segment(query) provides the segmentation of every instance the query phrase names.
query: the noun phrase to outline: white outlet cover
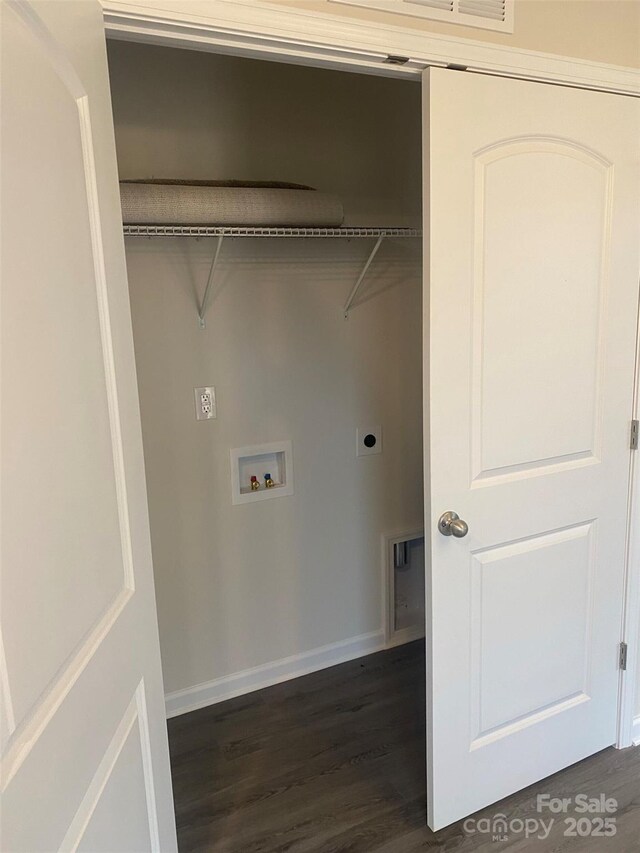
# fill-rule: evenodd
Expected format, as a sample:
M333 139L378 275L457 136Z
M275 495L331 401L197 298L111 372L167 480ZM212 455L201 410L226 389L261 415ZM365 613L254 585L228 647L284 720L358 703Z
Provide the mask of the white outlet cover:
M382 429L381 425L374 425L365 427L358 428L356 432L356 454L358 457L363 456L381 454L383 447L383 442Z
M206 420L216 418L217 416L215 393L215 388L212 386L194 388L196 416L196 420Z

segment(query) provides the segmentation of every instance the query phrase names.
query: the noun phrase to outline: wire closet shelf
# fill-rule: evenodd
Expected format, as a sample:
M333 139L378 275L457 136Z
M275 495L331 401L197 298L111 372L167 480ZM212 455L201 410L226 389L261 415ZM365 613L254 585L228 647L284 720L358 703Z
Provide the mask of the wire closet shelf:
M401 227L335 227L243 226L125 224L123 228L125 236L158 237L213 237L217 239L209 274L202 300L197 307L200 327L205 329L205 314L224 238L236 238L240 237L261 238L375 238L376 241L351 291L343 308L343 315L346 320L367 272L384 239L388 237L395 238L420 237L422 233L421 229Z
M421 230L413 228L393 227L353 227L347 226L337 227L249 226L166 225L140 224L124 224L124 236L169 237L173 236L230 237L276 237L331 238L412 237L421 237Z

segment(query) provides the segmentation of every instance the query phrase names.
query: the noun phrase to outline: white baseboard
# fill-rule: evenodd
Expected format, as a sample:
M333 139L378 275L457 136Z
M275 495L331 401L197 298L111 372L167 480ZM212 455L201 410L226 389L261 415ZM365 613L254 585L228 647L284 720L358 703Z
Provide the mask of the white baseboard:
M165 695L166 714L169 718L257 690L366 655L385 649L384 633L380 631L361 635L271 662L177 691Z
M397 646L407 644L425 638L425 632L424 627L414 626L407 628L392 632L386 639L386 643L385 648L393 648Z
M632 741L635 746L640 746L640 714L634 718L633 722L632 733Z

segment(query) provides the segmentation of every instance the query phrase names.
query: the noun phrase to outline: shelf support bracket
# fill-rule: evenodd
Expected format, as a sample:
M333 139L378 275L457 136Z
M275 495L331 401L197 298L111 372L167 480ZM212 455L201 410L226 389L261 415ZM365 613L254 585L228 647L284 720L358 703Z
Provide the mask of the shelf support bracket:
M385 234L380 234L366 262L363 267L359 276L353 287L345 304L343 311L345 320L348 319L350 309L356 297L367 272L382 243L384 239Z
M207 282L201 303L198 307L199 324L201 329L206 328L205 317L206 311L210 293L224 237L221 235L217 237L217 242L209 273Z

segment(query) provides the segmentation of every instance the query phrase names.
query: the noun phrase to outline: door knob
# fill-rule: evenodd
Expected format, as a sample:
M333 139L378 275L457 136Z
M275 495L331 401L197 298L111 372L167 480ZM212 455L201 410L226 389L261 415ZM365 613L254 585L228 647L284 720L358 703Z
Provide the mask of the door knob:
M442 535L449 536L453 535L454 537L459 538L465 537L468 531L468 526L466 522L459 518L458 514L452 511L446 511L440 516L438 523L438 528Z

